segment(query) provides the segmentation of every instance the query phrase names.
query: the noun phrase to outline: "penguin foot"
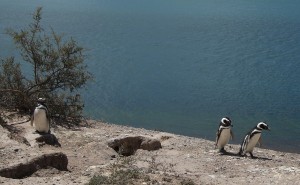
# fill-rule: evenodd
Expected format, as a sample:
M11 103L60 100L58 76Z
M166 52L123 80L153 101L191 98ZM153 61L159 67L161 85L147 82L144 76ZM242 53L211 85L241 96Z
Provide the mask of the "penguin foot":
M42 133L37 130L36 130L32 133L35 134L39 134Z
M37 130L35 132L38 134L43 135L44 133Z
M253 152L249 152L250 155L252 159L257 159L257 157L256 157L251 153Z
M228 152L223 148L218 151L222 154L226 154Z
M238 156L243 157L247 157L247 155L245 153L244 155L242 151L241 151L237 153Z
M237 154L241 157L247 158L246 157L248 156L246 154L242 155L243 154Z
M50 130L47 132L43 132L36 130L36 131L32 133L34 134L44 135L47 134L51 134Z

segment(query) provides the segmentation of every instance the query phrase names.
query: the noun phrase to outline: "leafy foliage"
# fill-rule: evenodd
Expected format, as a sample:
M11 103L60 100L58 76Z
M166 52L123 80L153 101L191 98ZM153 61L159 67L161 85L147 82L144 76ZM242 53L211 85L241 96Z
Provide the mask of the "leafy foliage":
M10 29L6 31L13 39L15 44L20 51L20 55L23 63L18 63L14 57L1 59L0 74L0 101L1 106L8 108L16 108L24 112L32 111L35 106L35 103L39 96L47 99L49 109L56 121L66 121L74 123L78 123L82 116L82 112L84 105L77 91L84 87L88 81L92 79L92 75L87 71L87 67L84 63L84 49L78 45L76 41L71 38L68 40L57 34L52 29L46 33L41 25L41 14L42 8L38 8L33 15L33 22L25 29L18 31ZM30 67L29 71L33 72L29 75L23 75L21 65L25 65Z

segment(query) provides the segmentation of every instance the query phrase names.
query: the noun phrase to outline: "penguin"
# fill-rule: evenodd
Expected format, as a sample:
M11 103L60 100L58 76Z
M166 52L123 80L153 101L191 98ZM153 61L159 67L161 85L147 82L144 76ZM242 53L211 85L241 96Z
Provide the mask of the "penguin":
M45 103L46 102L45 98L39 98L37 101L37 106L35 109L31 118L31 126L35 125L34 126L35 128L37 133L50 133L50 120L49 116L48 109Z
M224 148L225 145L229 142L230 138L233 139L233 133L231 129L233 126L229 117L224 117L223 119L222 117L220 124L219 123L219 128L216 134L216 139L215 148L218 148L220 152L225 153L226 153L226 150Z
M246 134L240 148L239 155L241 156L245 156L246 153L249 153L251 157L251 158L255 158L252 152L257 143L260 145L261 145L261 136L262 130L271 130L265 122L259 122L251 131Z

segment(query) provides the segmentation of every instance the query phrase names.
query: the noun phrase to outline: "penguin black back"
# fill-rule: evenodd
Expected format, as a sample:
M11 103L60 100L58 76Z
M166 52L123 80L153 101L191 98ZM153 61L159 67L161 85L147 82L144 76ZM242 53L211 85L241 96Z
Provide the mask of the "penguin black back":
M233 138L233 134L231 130L232 124L231 126L231 121L229 117L225 117L221 119L218 130L216 134L216 139L215 148L218 148L220 152L225 153L226 153L226 149L225 151L224 147L228 142L231 139L229 138Z
M244 139L241 145L240 150L238 154L242 156L243 156L247 153L249 153L250 154L252 158L254 158L253 153L252 155L253 150L257 143L261 144L261 136L262 130L270 130L268 126L265 122L259 122L255 127L248 132L244 138Z

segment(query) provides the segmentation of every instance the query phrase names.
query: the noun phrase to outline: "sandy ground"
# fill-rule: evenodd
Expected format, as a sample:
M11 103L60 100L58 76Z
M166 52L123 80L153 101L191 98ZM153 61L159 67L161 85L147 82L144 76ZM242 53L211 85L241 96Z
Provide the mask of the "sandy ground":
M137 169L148 177L135 180L133 184L243 184L300 184L300 154L287 153L259 148L255 148L254 154L258 158L252 159L249 157L242 157L235 155L240 147L236 145L226 145L229 155L221 155L214 148L214 143L203 139L189 137L168 133L135 128L93 121L89 121L87 127L81 127L76 129L52 128L51 131L59 140L61 147L56 147L48 145L40 146L36 144L34 139L37 134L33 134L34 129L30 125L29 121L23 122L21 120L28 120L28 117L15 117L6 123L16 129L13 134L25 137L30 144L24 144L23 140L12 136L8 129L0 126L0 169L28 161L37 156L48 153L58 152L62 152L66 154L68 158L68 167L69 171L60 171L54 168L41 169L32 174L32 175L22 179L15 179L0 177L0 184L22 184L26 185L39 184L59 185L82 184L87 184L94 175L102 175L109 176L112 168L118 166L115 164L121 164L125 167ZM131 135L138 135L156 138L160 140L162 145L161 149L154 151L137 150L133 156L127 157L121 157L112 149L107 146L107 141L111 138L126 134Z

